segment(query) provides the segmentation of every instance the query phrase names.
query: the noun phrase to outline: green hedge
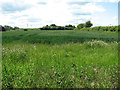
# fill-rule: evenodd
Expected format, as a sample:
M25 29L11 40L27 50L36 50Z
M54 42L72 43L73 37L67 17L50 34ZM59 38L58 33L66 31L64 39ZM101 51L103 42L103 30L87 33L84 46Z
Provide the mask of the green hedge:
M76 28L75 30L88 31L105 31L116 32L120 31L120 28L118 31L118 26L96 26L98 27L85 28L80 29Z

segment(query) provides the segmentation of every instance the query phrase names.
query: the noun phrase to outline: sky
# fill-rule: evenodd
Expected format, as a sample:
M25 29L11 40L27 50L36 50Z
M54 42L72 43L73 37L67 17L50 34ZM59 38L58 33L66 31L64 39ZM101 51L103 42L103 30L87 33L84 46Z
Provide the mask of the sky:
M118 25L120 25L120 2L119 0L118 7Z
M118 0L0 0L0 25L4 25L17 26L21 28L38 28L46 25L55 24L59 26L64 26L70 24L75 25L75 26L81 23L85 23L85 22L90 20L93 24L93 26L108 26L113 25L111 26L118 25Z

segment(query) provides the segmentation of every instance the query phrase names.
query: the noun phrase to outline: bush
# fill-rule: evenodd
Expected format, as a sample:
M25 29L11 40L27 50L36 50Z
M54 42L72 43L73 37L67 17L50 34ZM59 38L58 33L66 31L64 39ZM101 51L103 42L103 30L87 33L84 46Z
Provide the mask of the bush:
M1 24L0 27L0 31L7 31L19 29L19 27L13 27L6 25L2 26Z
M28 29L24 29L24 31L28 31Z
M47 25L42 27L42 28L39 29L42 30L72 30L76 27L73 25L69 25L71 24L64 26L56 26L55 24L51 24L50 26Z
M119 27L117 26L95 26L97 27L88 28L84 28L80 29L78 28L74 29L74 30L78 29L77 30L81 30L84 31L82 30L87 31L105 31L116 32L120 31L120 28L118 31L118 29L120 26Z
M14 27L13 30L19 29L19 27Z
M0 27L0 31L5 31L7 30L3 27Z
M76 26L78 27L76 28L81 29L85 27L85 24L82 24L82 23Z
M87 28L92 26L94 25L90 22L92 21L87 21L85 24L86 29Z

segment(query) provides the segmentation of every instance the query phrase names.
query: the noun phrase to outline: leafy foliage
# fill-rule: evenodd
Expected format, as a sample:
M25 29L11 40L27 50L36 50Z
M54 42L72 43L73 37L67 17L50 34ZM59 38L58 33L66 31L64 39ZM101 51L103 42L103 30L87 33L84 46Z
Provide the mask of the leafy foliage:
M82 29L77 28L74 30L87 31L99 31L103 32L104 31L116 32L120 31L118 30L118 26L95 26L97 27L85 28L80 28Z
M76 26L78 27L76 28L81 29L85 27L85 24L83 23Z
M55 24L51 24L50 26L57 26Z
M14 27L14 30L19 29L19 27Z
M0 31L6 31L4 27L0 25Z
M85 24L85 27L88 28L92 26L93 24L92 25L91 21L87 21Z
M19 29L19 27L13 27L6 25L2 26L1 24L0 27L0 31L6 31Z
M70 24L65 26L58 26L54 24L52 24L49 26L47 25L42 27L42 28L39 29L44 30L72 30L76 27L71 25Z
M28 31L28 29L24 29L24 31Z

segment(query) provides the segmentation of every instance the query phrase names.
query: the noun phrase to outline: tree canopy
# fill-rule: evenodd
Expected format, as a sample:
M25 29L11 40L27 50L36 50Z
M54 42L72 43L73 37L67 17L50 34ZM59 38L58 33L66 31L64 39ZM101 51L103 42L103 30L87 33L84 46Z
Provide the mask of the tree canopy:
M92 26L94 25L90 22L92 21L87 21L85 24L86 29L87 28Z
M85 27L85 25L86 24L82 23L76 26L78 27L76 28L81 29Z
M3 25L5 26L0 25L0 31L6 31L19 29L19 27L15 27L17 26L13 27L7 25Z
M72 30L76 27L75 26L70 24L65 26L58 26L54 24L52 24L49 26L47 25L42 27L42 28L39 29L44 30Z

